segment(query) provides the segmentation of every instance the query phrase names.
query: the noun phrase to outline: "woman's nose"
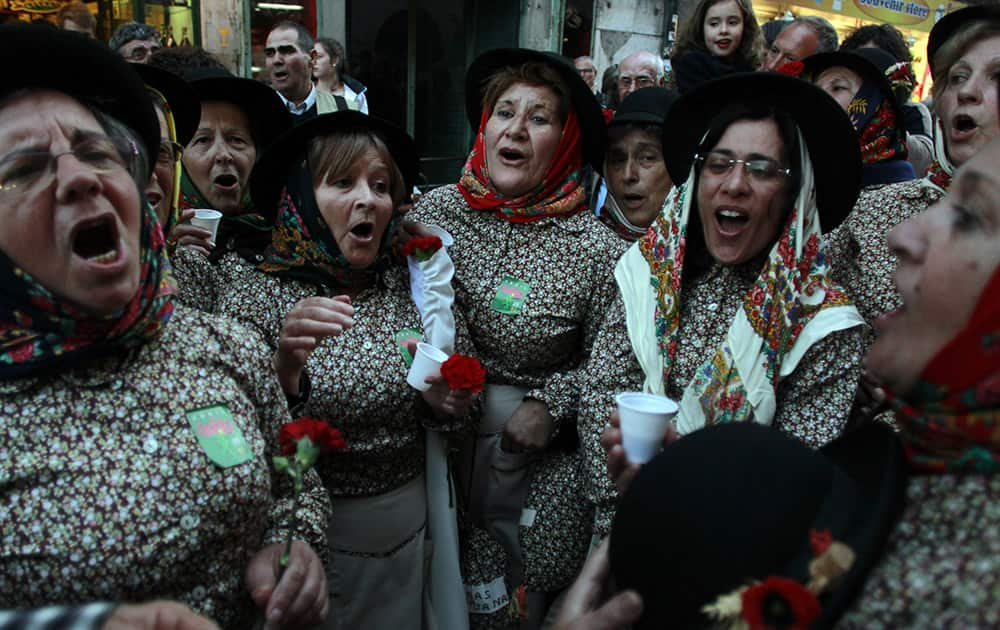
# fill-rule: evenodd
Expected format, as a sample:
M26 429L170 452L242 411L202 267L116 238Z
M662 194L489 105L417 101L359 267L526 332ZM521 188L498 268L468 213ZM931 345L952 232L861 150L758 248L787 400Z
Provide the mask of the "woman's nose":
M749 177L746 171L744 164L737 162L725 176L722 186L725 192L731 195L736 196L744 195L748 193L750 189Z
M73 153L65 153L56 158L54 166L57 183L56 195L59 201L65 203L76 201L89 196L95 196L103 190L99 177L93 168L83 163Z
M919 215L909 218L891 229L887 235L887 241L890 249L897 257L900 264L921 261L926 243L923 226L923 218Z

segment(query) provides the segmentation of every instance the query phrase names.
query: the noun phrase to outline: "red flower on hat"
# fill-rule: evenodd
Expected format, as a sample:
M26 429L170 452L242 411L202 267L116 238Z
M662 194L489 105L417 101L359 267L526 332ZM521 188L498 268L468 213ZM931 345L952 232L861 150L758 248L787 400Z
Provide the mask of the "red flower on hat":
M291 423L282 426L279 435L279 444L282 455L295 455L298 442L302 439L308 437L313 444L320 449L320 453L326 453L332 450L342 450L348 446L340 431L325 421L310 417L303 417Z
M811 549L814 556L819 556L826 552L832 543L832 537L829 529L822 530L810 530L809 536Z
M609 108L602 106L602 115L604 119L605 124L610 124L615 114L615 111Z
M485 369L478 359L456 353L449 357L441 366L441 374L450 389L456 390L465 389L478 393L483 391L486 373Z
M797 60L788 62L778 67L775 71L779 73L797 77L801 75L805 67L802 62Z
M761 582L747 588L741 593L742 617L753 630L761 630L777 628L792 630L806 630L819 615L821 611L821 607L815 595L795 580L772 576Z

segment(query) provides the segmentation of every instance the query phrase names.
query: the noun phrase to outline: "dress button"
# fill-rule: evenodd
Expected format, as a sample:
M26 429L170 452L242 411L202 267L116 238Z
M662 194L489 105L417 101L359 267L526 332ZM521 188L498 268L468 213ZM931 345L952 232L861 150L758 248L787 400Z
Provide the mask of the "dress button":
M263 262L264 258L264 256L260 254L258 254L254 256L255 261L258 262Z
M193 599L197 600L201 600L205 598L207 594L207 592L205 588L201 586L196 586L191 593Z
M183 528L188 529L193 529L198 526L199 520L197 516L191 514L187 514L181 518L180 523Z
M145 440L143 446L143 450L149 454L153 454L157 452L159 446L157 441L154 437L150 437Z
M711 311L716 311L718 307L717 303L714 302L707 305L707 309Z

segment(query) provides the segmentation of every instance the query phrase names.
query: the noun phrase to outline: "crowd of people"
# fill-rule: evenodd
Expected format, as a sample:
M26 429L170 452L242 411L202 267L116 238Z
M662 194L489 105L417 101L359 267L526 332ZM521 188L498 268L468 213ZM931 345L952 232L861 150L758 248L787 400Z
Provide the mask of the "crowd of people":
M368 112L365 87L349 75L344 47L290 21L271 28L264 51L270 84L236 76L198 47L162 48L156 31L143 24L122 25L107 46L93 39L93 22L72 3L59 17L63 31L35 24L0 25L0 51L19 58L0 87L0 279L0 523L0 628L487 628L508 629L994 627L1000 620L1000 156L1000 8L981 6L957 9L934 25L926 52L934 82L930 107L912 102L911 56L898 31L887 25L861 27L839 46L836 31L821 18L798 18L779 31L761 26L745 0L699 0L669 61L643 50L624 56L602 88L593 60L524 49L495 49L477 56L465 74L465 105L473 143L456 182L416 196L419 148L405 132ZM641 391L675 400L679 409L655 458L642 466L626 457L615 396ZM428 344L481 377L435 375L413 384L409 369Z

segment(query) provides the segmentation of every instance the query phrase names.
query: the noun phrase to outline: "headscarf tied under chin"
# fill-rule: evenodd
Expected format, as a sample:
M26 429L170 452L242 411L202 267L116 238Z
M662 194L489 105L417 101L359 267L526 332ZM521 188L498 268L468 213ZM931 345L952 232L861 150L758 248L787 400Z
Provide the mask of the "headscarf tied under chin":
M242 202L235 212L223 215L218 228L216 238L216 246L209 255L209 260L214 263L230 250L234 250L243 258L256 264L255 256L261 253L270 242L270 231L273 224L273 212L266 215L256 210L247 192ZM191 179L186 169L182 169L180 180L180 195L179 210L206 208L216 209L204 196ZM227 246L232 240L232 247Z
M571 215L586 209L586 192L581 183L583 164L580 126L575 110L570 107L553 160L541 182L533 189L516 198L506 198L496 191L491 180L486 158L485 127L492 113L490 108L484 108L474 145L464 166L458 187L469 205L475 209L494 212L500 217L515 223L531 222L549 217Z
M698 370L683 394L677 426L682 435L714 423L753 420L762 424L771 424L776 408L776 391L780 380L792 372L810 347L833 332L864 324L845 292L830 279L831 268L822 244L812 167L804 140L799 132L802 183L793 207L755 282L746 294L723 342ZM651 391L664 391L672 368L677 349L682 302L682 278L685 262L686 235L696 183L696 166L692 166L687 182L666 200L664 209L638 245L651 274L656 293L654 329L662 361L660 387L647 387Z
M319 210L314 193L311 174L305 161L292 168L287 187L282 193L276 223L272 233L272 240L264 255L264 262L257 266L263 272L310 282L334 291L347 288L365 288L375 284L379 272L388 264L390 245L396 214L387 226L381 238L378 257L372 266L364 270L353 269L343 255L334 239L330 229Z
M173 311L173 296L176 286L167 257L163 233L152 206L143 201L141 215L139 288L123 309L106 316L94 315L56 295L15 264L7 255L0 251L0 381L36 375L47 371L67 369L86 360L117 354L140 347L160 336Z
M921 374L921 378L910 393L902 397L890 394L889 399L896 411L897 420L911 467L922 472L937 473L1000 473L1000 342L1000 268L997 268L982 293L969 321L960 333L938 352Z
M920 182L922 188L933 190L939 193L944 194L948 192L955 169L948 156L944 138L945 134L942 121L938 117L935 122L933 160L925 176Z

